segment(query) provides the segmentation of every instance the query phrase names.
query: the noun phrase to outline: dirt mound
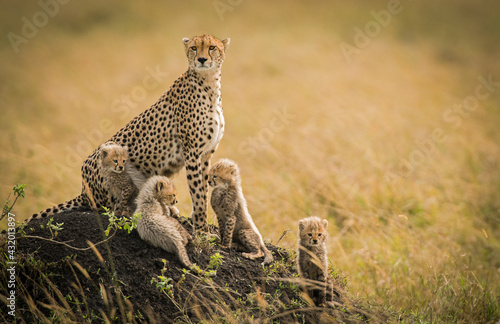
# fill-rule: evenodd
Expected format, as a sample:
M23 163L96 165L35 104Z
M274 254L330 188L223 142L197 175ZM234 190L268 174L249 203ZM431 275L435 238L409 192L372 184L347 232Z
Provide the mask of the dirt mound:
M198 237L187 248L191 261L199 266L201 271L184 269L174 255L153 247L142 241L134 229L129 233L125 229L111 230L108 237L104 233L110 222L107 216L92 212L73 212L56 215L53 219L34 220L24 229L25 235L20 235L17 244L17 295L16 308L17 320L23 322L53 321L58 318L79 322L100 322L108 320L112 322L196 322L206 319L217 322L221 320L232 322L239 321L252 322L257 319L285 322L306 322L365 321L372 317L344 296L344 279L338 276L330 278L335 282L337 294L329 307L320 308L309 305L308 300L300 291L292 253L276 246L268 245L275 258L275 262L268 266L261 266L262 260L249 260L242 257L241 253L228 249L222 249L206 237ZM2 271L0 294L4 294L7 280L6 271ZM7 315L6 307L2 304L3 321L14 321ZM186 219L183 225L192 234L191 222Z

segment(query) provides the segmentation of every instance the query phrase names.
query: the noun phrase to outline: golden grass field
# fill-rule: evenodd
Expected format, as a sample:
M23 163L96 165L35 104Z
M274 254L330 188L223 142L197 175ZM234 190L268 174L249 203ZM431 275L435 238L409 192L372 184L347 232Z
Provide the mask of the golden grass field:
M278 244L294 248L298 220L311 214L329 219L329 255L333 266L347 274L352 294L419 322L495 322L500 315L500 90L500 3L493 1L401 1L397 7L394 1L272 1L235 1L137 2L115 0L106 2L70 2L58 5L57 12L43 24L43 8L37 3L8 2L0 14L0 72L2 105L0 123L0 197L6 200L16 183L26 184L26 198L18 201L13 211L20 222L38 211L74 197L80 193L80 166L86 156L157 99L187 67L181 38L204 33L232 39L223 68L222 87L226 132L213 161L226 156L240 164L244 191L251 213L264 238L275 244L285 230L292 230ZM183 172L176 177L181 213L189 215L191 206ZM346 57L341 44L355 46L355 37L361 44ZM22 26L35 17L41 26L34 31ZM394 13L381 24L375 17L383 10ZM8 33L14 33L25 40L13 46ZM144 79L150 74L156 82L145 88ZM354 27L372 35L363 38ZM211 208L208 217L216 222Z

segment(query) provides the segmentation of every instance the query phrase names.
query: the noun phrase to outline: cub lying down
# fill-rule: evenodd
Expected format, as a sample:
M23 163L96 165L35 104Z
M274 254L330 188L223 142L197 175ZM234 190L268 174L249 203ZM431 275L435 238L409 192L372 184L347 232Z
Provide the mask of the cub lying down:
M137 225L137 230L141 238L145 241L154 246L159 247L169 252L176 254L184 266L191 267L192 265L187 253L185 245L193 238L175 218L177 210L173 205L176 201L176 190L174 185L167 177L159 176L151 176L142 187L136 200L137 206L135 213L142 213L142 216Z

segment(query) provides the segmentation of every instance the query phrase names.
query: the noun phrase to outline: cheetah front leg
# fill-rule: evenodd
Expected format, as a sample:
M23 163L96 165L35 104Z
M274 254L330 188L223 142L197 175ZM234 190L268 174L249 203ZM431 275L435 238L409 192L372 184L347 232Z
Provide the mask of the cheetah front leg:
M328 285L326 273L323 269L320 269L318 278L319 284L321 288L318 289L316 293L316 304L322 306L324 306L327 300L327 291Z
M168 211L169 209L170 216L178 220L180 219L180 213L177 207L173 206L168 206Z
M222 242L223 240L223 233L222 229L226 227L225 219L218 216L216 212L217 223L218 225L219 234L218 232L219 238L219 242Z
M200 160L196 159L197 160L188 160L186 163L186 174L193 208L191 216L193 221L195 230L198 231L208 233L207 212L208 183L207 179L209 175L203 174Z
M119 215L124 216L130 218L131 216L131 211L129 207L129 202L132 198L133 192L133 188L122 189L120 198L116 201L115 209L118 209Z
M200 178L201 182L200 188L202 192L203 214L203 222L200 226L206 227L206 230L202 230L208 232L207 212L208 206L208 186L209 188L208 181L208 172L210 165L210 161L213 154L213 150L211 153L204 154L201 159L201 165L200 163L201 170L201 174Z
M314 302L316 306L323 306L326 304L327 298L326 293L326 289L328 285L328 283L321 281L318 280L315 284L311 284L311 286L308 291L308 294Z

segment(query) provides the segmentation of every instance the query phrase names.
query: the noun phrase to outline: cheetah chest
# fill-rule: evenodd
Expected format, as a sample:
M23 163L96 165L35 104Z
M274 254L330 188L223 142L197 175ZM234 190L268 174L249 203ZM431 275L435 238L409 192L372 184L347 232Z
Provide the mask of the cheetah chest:
M213 110L210 115L209 121L207 127L207 141L203 151L204 154L214 151L219 143L223 136L224 130L224 119L222 111L222 107L219 101L215 106Z

